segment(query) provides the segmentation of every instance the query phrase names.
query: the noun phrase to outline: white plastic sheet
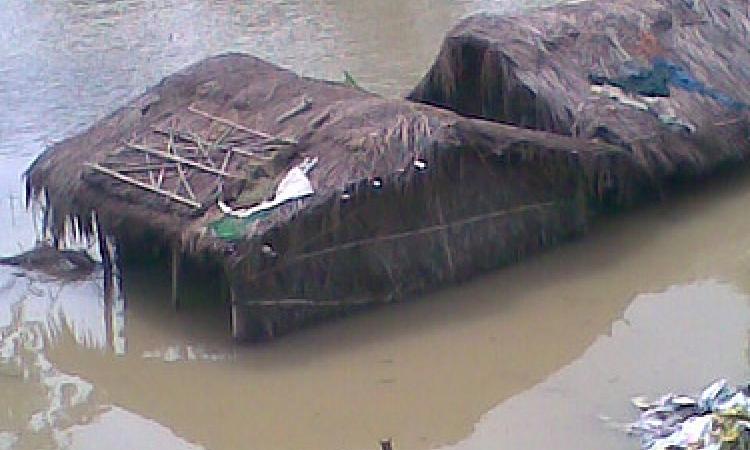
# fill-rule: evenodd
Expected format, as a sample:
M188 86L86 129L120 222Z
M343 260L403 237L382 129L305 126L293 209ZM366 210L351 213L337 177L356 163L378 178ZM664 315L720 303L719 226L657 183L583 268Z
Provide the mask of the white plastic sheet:
M314 194L314 190L306 174L317 164L318 159L305 158L305 160L297 166L291 169L278 185L273 200L263 202L251 208L245 209L233 209L221 200L218 201L218 206L223 213L236 218L246 218L260 212L274 208L291 200L307 197Z

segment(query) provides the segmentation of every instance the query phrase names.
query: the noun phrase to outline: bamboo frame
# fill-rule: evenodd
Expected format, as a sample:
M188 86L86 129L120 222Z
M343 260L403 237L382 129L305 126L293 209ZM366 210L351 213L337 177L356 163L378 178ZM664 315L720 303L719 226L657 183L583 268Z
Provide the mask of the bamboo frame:
M128 184L156 193L193 208L200 208L203 206L197 201L185 198L179 195L163 189L147 184L95 163L86 162L84 165L94 170L112 177Z
M163 159L169 160L175 162L184 164L212 174L233 178L239 178L238 176L191 160L183 157L147 147L142 145L130 142L124 144L129 148L160 157Z

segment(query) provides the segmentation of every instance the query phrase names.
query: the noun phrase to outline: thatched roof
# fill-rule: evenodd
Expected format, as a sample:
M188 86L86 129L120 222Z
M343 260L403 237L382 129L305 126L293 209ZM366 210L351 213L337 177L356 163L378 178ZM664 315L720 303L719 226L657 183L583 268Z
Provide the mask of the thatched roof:
M388 100L347 85L305 78L248 55L229 54L207 59L167 78L147 92L78 135L52 146L32 164L27 174L29 197L45 193L51 214L48 225L59 233L66 219L73 218L79 231L88 232L93 211L108 230L127 237L150 229L167 241L180 242L184 250L197 249L224 252L229 244L212 234L209 226L225 217L215 203L219 197L236 206L246 199L262 200L283 173L305 158L318 158L317 166L308 174L316 194L275 208L247 229L239 250L232 244L238 257L250 247L262 244L264 235L311 208L332 207L344 198L355 198L361 188L369 189L376 180L386 186L394 186L419 172L416 159L429 170L435 152L474 151L507 156L515 164L557 167L585 180L594 197L609 189L625 196L633 167L627 154L610 145L466 118L442 109L401 100ZM149 160L136 148L161 149L168 138L171 145L184 138L182 156L233 176L222 178L203 170L189 170L193 166L183 166L184 175L172 170L159 185L180 197L194 199L183 203L93 170L92 166L137 170L142 184L155 183L160 169L144 171L142 165L166 162L153 154ZM238 149L229 162L221 162L228 146ZM197 153L198 149L214 151L213 160ZM179 177L186 176L191 192L181 186ZM190 140L204 144L190 147Z
M744 159L750 148L750 45L750 11L747 0L603 0L564 4L507 16L481 14L464 19L447 36L435 64L408 98L449 108L462 114L583 138L595 138L625 148L656 183L679 177L692 177L708 173L718 165Z

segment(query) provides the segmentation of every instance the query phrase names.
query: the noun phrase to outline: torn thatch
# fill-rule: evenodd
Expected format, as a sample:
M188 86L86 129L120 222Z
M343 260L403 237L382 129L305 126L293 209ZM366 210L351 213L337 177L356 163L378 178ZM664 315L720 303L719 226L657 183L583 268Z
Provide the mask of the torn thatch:
M673 177L693 177L707 174L718 165L744 159L750 149L750 10L747 0L603 0L560 5L511 16L478 15L465 19L448 34L435 64L409 97L414 100L445 107L466 115L584 138L594 138L625 148L651 177L651 183L660 184Z
M195 251L210 255L223 266L234 293L234 303L245 305L234 317L244 316L252 334L273 334L311 318L354 305L395 299L496 266L584 228L590 200L626 198L641 181L629 155L614 146L462 117L434 107L398 100L387 100L347 86L304 78L252 57L234 54L211 58L175 74L85 132L48 149L28 171L29 196L46 193L49 226L59 235L66 223L77 223L82 233L90 233L92 215L125 245L147 233L190 254ZM244 219L227 218L217 205L218 199L238 208L266 200L281 177L302 160L318 161L308 176L315 195L286 203L267 212ZM234 331L245 334L244 324Z

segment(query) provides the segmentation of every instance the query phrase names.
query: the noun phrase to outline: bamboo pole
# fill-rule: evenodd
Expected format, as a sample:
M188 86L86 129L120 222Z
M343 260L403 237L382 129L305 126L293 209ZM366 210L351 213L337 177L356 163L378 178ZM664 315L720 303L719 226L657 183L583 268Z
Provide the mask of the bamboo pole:
M271 160L274 158L271 156L263 156L247 151L240 149L235 148L231 148L226 151L229 152L233 152L243 156L254 158L262 160Z
M179 184L183 185L188 195L192 200L196 200L196 197L191 186L188 181L185 171L180 163L177 163L176 167L178 175L180 182L175 190L175 194L179 192ZM168 144L169 153L170 153L176 156L180 156L177 152L177 148L174 144L172 137L170 135L170 140Z
M151 172L155 170L159 170L166 166L163 164L151 163L153 164L147 165L148 164L137 166L138 165L122 166L118 166L117 171L121 173L135 173L148 172L150 173L149 180L153 181L152 185L156 185L157 180L156 179ZM168 164L166 168L173 168L177 167Z
M227 171L231 157L232 154L234 150L230 147L227 151L222 163L221 170Z
M230 285L231 322L231 330L233 339L240 341L248 337L248 316L246 307L238 303L235 289Z
M153 172L151 169L147 169L148 171L149 183L150 181L151 185L155 185L156 183ZM146 160L148 164L149 168L151 165L150 155L148 155L147 153L146 158Z
M188 111L192 112L214 121L224 124L253 135L267 139L276 140L290 144L296 144L296 142L290 139L278 137L261 131L252 129L227 119L213 115L209 113L196 108L192 105L188 107Z
M160 157L167 160L184 164L198 169L207 172L222 176L236 178L237 176L221 170L214 168L205 165L180 156L171 154L141 145L130 142L124 144L129 148Z
M452 277L456 277L456 272L453 255L448 234L448 229L447 227L440 230L440 236L446 257L446 260ZM435 193L435 189L431 189L431 190L435 196L435 208L437 213L438 223L441 226L446 224L439 192Z
M163 182L166 172L166 165L164 164L163 163L160 169L159 174L155 187L159 188L162 186Z
M121 181L135 186L164 196L178 202L194 208L199 208L202 206L199 202L192 200L183 197L163 189L144 183L105 167L99 165L95 163L88 163L88 162L83 165L94 170L112 177Z
M181 165L177 164L177 169L180 180L186 191L189 196L192 200L196 200L196 196L193 191L188 181L184 170Z
M105 303L109 300L111 300L112 288L112 279L113 256L110 251L106 236L101 223L97 219L97 236L99 247L99 251L102 262L102 266L104 271L104 281Z
M227 170L229 165L233 150L230 147L227 151L225 156L222 161L221 170ZM224 182L223 178L219 178L217 184L216 188L219 195L221 197L223 193L224 187Z
M365 305L376 303L376 300L344 300L340 301L330 300L319 301L306 299L282 299L278 300L263 300L243 302L242 304L246 306L264 306L268 307L285 306L303 306L326 307Z
M309 110L312 106L312 100L305 95L299 103L287 111L278 116L276 120L277 123L281 123L291 118Z
M206 144L201 138L190 133L184 132L176 131L172 129L166 130L159 128L153 125L151 128L153 132L161 135L168 136L171 134L178 140L180 140L193 143L197 146L202 146ZM196 146L195 149L199 149Z

